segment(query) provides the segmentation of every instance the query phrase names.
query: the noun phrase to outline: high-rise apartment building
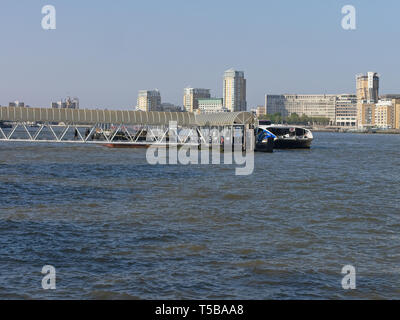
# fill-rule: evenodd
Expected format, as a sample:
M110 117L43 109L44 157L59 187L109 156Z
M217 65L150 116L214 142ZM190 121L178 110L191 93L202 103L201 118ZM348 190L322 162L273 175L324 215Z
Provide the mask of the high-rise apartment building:
M372 105L377 103L379 99L379 75L374 72L369 72L366 74L360 74L356 76L357 103L357 118L358 126L360 127L373 125L375 122L374 118L375 116L375 107Z
M357 97L358 101L363 101L367 103L377 103L379 98L379 75L374 72L369 72L366 74L360 74L356 76L356 81Z
M161 109L161 96L159 90L155 89L156 90L140 90L138 95L137 102L137 110L142 111L160 111Z
M183 103L184 109L188 112L195 112L197 111L199 107L198 100L201 99L207 99L211 97L210 93L210 89L194 88L185 88L184 90Z
M244 77L244 71L238 71L231 69L224 72L224 80L223 87L224 93L223 97L224 103L225 108L232 112L245 111L247 110L246 93L246 80Z

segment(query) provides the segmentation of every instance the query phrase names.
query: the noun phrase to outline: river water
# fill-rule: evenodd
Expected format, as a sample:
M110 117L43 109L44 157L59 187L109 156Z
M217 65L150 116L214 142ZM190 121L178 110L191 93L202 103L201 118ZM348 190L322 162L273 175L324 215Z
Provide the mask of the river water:
M0 299L35 299L332 299L381 299L400 298L400 135L377 135L317 133L311 150L276 151L272 154L256 153L254 174L247 176L235 176L235 165L148 165L144 149L108 149L102 146L10 143L0 143ZM342 267L351 264L356 268L356 290L342 289ZM43 265L53 265L56 269L56 290L42 290Z

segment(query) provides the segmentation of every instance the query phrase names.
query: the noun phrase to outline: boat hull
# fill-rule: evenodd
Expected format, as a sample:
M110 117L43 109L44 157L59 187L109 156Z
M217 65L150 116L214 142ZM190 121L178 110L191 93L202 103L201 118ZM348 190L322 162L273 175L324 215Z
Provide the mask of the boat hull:
M8 124L7 124L0 122L0 128L4 129L8 129L14 127L12 125Z
M311 149L312 139L286 139L278 138L274 143L274 148L277 149Z
M269 138L267 141L263 142L256 143L255 147L255 151L258 152L263 152L272 153L274 149L274 140L273 138Z

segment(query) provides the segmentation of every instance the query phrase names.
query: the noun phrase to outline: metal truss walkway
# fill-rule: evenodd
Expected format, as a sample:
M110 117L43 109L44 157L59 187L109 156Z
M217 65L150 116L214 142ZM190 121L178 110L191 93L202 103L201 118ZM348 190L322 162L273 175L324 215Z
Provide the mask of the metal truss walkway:
M203 129L209 130L214 128L229 130L232 134L233 128L240 129L253 128L256 124L256 119L250 112L219 113L211 114L197 114L186 112L152 112L116 110L61 109L14 107L0 107L0 142L32 142L65 143L103 144L128 145L142 145L165 144L169 139L171 128L175 131L176 139L171 144L184 145L202 142L194 142L190 138L195 132L205 144L209 142L202 132Z

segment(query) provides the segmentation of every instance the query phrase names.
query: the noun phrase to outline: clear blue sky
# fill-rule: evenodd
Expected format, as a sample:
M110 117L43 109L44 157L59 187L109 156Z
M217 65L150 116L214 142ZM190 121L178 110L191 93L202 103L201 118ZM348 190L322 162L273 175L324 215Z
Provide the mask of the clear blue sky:
M188 86L211 88L213 96L222 96L222 76L224 71L232 67L245 71L249 108L262 104L266 93L349 93L355 91L355 73L374 71L381 73L381 93L400 93L400 18L400 2L396 0L366 0L362 1L310 0L246 1L240 0L142 0L84 0L0 0L0 105L6 105L10 101L19 100L34 106L50 106L50 102L70 95L80 97L82 107L126 108L136 105L137 90L157 88L161 91L163 101L182 104L183 87ZM341 28L341 7L347 4L353 4L357 10L357 31L346 31ZM55 5L57 12L57 30L45 31L41 28L41 7L47 4Z

